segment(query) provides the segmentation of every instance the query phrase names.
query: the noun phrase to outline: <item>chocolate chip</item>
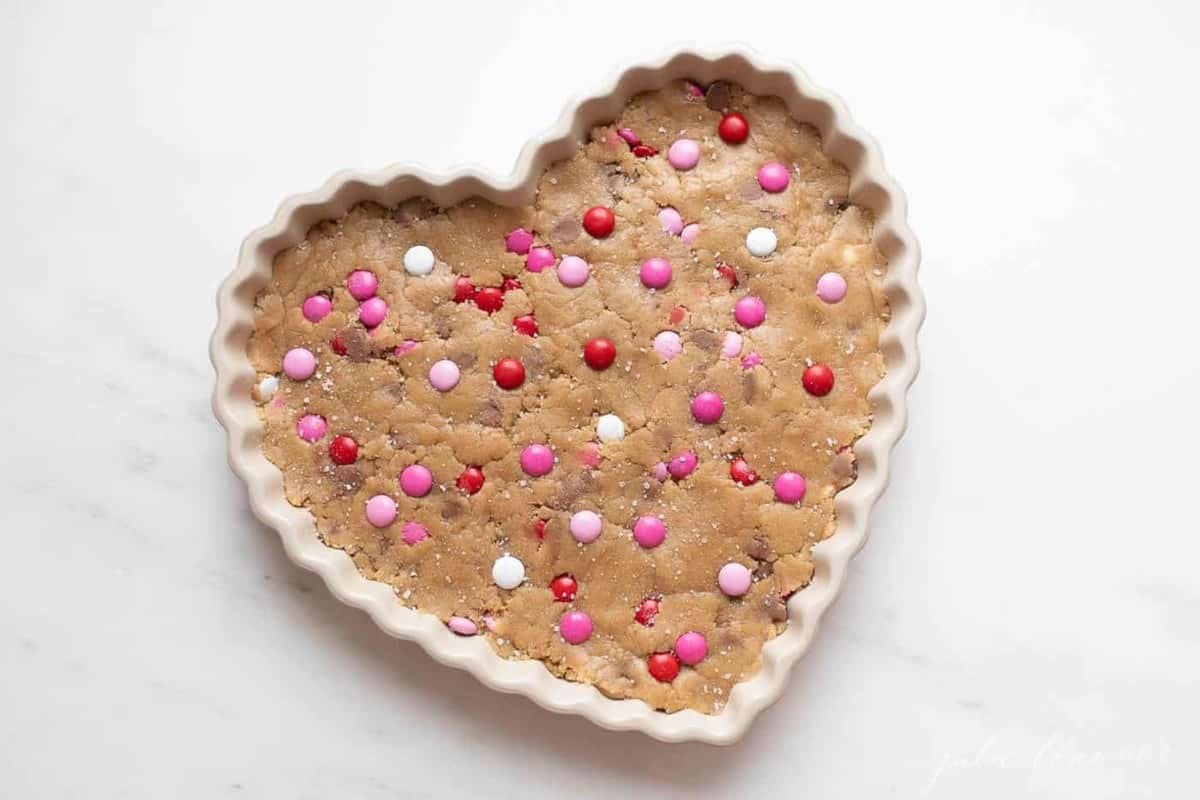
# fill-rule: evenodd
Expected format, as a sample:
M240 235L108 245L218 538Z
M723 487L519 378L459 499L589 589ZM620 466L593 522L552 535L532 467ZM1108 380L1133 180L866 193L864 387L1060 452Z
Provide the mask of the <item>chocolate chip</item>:
M595 481L594 474L590 471L570 473L561 483L557 496L550 501L549 506L558 511L566 510L574 506L581 497L593 490Z
M433 215L437 212L437 206L426 198L413 198L402 203L394 210L393 217L402 224L410 224Z
M457 364L461 371L468 370L475 366L478 360L476 353L472 350L463 350L449 354L449 358Z
M730 104L732 96L732 89L729 83L724 81L716 81L708 87L705 97L705 104L710 110L722 112L728 108Z
M747 545L745 549L746 553L752 558L758 561L765 561L774 560L775 555L774 551L766 537L761 534L757 534L753 538Z
M363 482L361 472L357 465L350 464L348 465L337 465L333 467L331 477L336 493L341 496L352 494L360 488Z
M742 378L742 393L744 402L748 404L753 402L757 393L757 379L754 371L744 371Z
M346 350L347 357L352 361L361 363L369 360L374 354L374 348L373 343L364 329L358 326L352 326L341 330L341 340Z
M445 314L435 314L432 323L433 330L437 337L441 339L447 339L454 333L454 326L451 320Z
M763 602L768 617L775 622L782 622L786 620L788 616L786 604L778 594L772 592L765 596Z
M752 177L741 181L738 185L738 193L741 200L748 202L752 202L764 196L764 191L758 182L756 177Z
M551 231L550 236L551 241L557 244L564 245L575 241L582 234L582 226L580 220L573 216L566 216L559 220L554 226Z
M488 398L479 409L475 416L476 422L487 427L500 427L503 421L503 416L502 411L498 403L493 398Z
M383 390L393 401L398 403L404 401L406 397L406 383L402 381L398 381L384 385Z
M458 517L467 510L468 506L467 502L461 495L454 493L447 493L444 498L441 508L441 515L444 520L452 520Z
M847 481L855 480L857 469L855 456L852 450L848 448L844 448L837 453L832 462L831 467L834 476L840 480Z
M689 337L692 343L693 343L702 350L708 353L716 352L720 348L723 338L713 331L702 329L693 332Z

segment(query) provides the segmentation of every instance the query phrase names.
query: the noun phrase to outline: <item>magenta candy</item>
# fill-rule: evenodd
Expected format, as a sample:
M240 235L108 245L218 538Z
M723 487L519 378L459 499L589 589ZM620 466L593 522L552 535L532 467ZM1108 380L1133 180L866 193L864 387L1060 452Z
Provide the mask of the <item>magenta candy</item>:
M359 319L367 328L375 328L385 319L388 313L388 304L381 298L377 296L368 299L361 304L359 310Z
M305 380L312 376L316 368L316 360L314 355L308 350L304 348L293 348L286 353L283 362L283 370L286 376L294 380Z
M520 456L520 463L523 470L532 477L538 477L546 475L552 470L554 463L553 453L549 447L539 444L532 444L524 448Z
M538 273L551 266L555 263L555 256L553 252L549 247L539 246L529 250L525 262L527 271Z
M559 630L562 637L568 644L581 644L589 638L593 629L593 624L589 616L580 610L567 611L560 619Z
M670 145L667 155L668 162L676 169L682 171L690 170L698 164L700 157L700 146L695 140L683 138L677 140Z
M678 236L682 233L684 226L683 220L678 211L672 207L667 207L660 210L658 214L659 219L662 225L663 231L672 235Z
M680 661L685 665L692 666L702 661L707 655L708 650L706 638L700 633L693 631L689 631L678 637L675 644L675 652Z
M720 396L713 392L705 391L695 396L691 403L691 410L696 421L702 424L713 424L721 419L724 409L724 403Z
M648 259L642 263L639 273L641 281L647 288L656 289L665 288L670 282L672 275L672 266L666 259L656 257Z
M418 463L404 468L400 476L400 485L405 494L411 497L422 497L429 493L433 484L433 479L431 471Z
M367 520L374 526L380 528L388 526L396 519L397 509L395 501L389 496L380 494L372 496L366 503L365 512Z
M428 530L421 524L414 522L408 522L403 526L402 533L402 539L405 544L410 545L415 545L426 539L429 535Z
M558 264L557 273L560 283L569 288L578 288L587 282L590 272L590 268L587 262L576 256L565 256Z
M756 351L752 351L742 358L741 365L744 370L748 370L762 363L762 356Z
M671 476L677 480L680 480L687 477L695 470L698 463L697 455L693 452L689 451L673 458L668 464L668 471Z
M410 352L416 348L419 344L416 340L407 339L402 343L395 347L393 352L396 357L400 357Z
M761 167L758 173L758 182L765 191L772 193L778 193L783 191L787 188L789 181L789 170L784 164L777 162L769 162Z
M753 328L762 324L766 316L766 309L765 302L758 296L746 296L739 299L734 306L734 318L737 323L748 328Z
M349 292L354 299L364 301L376 295L378 284L378 279L372 271L366 270L355 270L348 276L346 284Z
M847 284L843 276L836 272L828 272L819 277L817 284L817 295L823 302L831 304L838 303L845 297L847 290Z
M460 616L451 616L447 621L447 625L454 633L464 636L470 636L475 635L478 631L477 624L468 618Z
M628 128L621 128L617 130L617 134L625 143L631 147L641 144L640 138L636 135L632 129Z
M306 414L297 421L297 433L300 438L308 442L314 442L323 438L327 431L327 424L325 419L319 415L311 414Z
M667 532L665 524L660 518L648 515L637 518L633 527L633 536L639 545L648 549L656 547L664 541Z
M776 478L773 485L776 499L784 503L792 504L799 503L806 494L806 480L802 475L796 472L789 471L781 474Z
M520 227L508 233L505 242L507 251L520 255L524 255L528 253L534 240L533 234L522 227Z
M694 244L700 233L700 226L696 222L685 225L681 232L681 239L684 245L690 247Z
M731 597L739 597L747 593L752 583L752 575L749 569L743 565L736 562L729 562L719 570L717 578L718 586L723 593Z
M332 303L329 297L323 294L314 294L305 300L302 307L303 316L309 321L315 323L320 321L332 311Z

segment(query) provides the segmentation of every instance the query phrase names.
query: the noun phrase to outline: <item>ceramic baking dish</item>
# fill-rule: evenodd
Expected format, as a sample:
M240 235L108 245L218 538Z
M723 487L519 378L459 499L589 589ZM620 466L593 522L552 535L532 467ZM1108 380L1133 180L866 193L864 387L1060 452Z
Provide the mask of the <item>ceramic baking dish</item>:
M582 715L604 728L638 730L663 741L696 740L724 745L739 739L759 712L780 696L790 670L812 641L821 617L845 582L848 561L865 543L869 512L888 481L890 453L906 425L906 394L919 366L915 339L925 311L916 277L920 250L906 222L905 196L884 170L876 144L850 120L840 98L814 86L801 70L736 47L718 52L686 51L627 68L601 85L601 90L569 103L554 126L525 145L511 174L493 177L468 168L437 175L412 164L399 164L376 171L342 171L315 191L285 200L269 224L251 233L242 244L237 267L218 289L218 323L210 345L216 375L213 410L227 431L229 464L247 485L250 506L257 518L280 534L286 551L296 563L319 574L339 600L365 610L386 633L418 643L439 662L469 671L490 688L524 695L549 710ZM671 714L655 711L638 699L609 700L592 686L558 679L537 660L513 661L497 656L482 637L457 637L436 617L403 607L388 585L363 578L345 552L327 547L319 540L311 514L286 502L280 472L259 450L263 432L250 391L256 377L246 354L256 294L268 282L275 254L301 241L314 222L341 216L362 200L390 206L414 196L425 196L444 207L477 195L501 205L527 204L534 200L537 177L549 164L570 156L591 127L614 119L632 95L684 77L703 83L722 79L737 82L754 94L781 96L795 119L813 124L822 134L825 151L850 171L850 200L876 213L875 242L888 261L885 289L893 315L880 341L888 373L869 395L876 413L872 429L856 445L858 480L836 496L836 534L814 547L815 574L810 585L790 597L787 630L764 646L761 671L732 690L727 706L716 716L688 710Z

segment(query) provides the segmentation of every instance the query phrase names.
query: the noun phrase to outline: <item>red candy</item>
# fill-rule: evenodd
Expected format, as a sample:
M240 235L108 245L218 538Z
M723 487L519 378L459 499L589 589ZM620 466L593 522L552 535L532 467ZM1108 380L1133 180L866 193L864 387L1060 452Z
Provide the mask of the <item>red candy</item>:
M525 369L519 360L511 358L503 358L496 363L493 369L493 376L496 383L501 389L512 390L521 386L525 379Z
M807 368L802 375L802 383L807 392L815 396L824 396L830 393L834 385L834 372L825 364L816 364Z
M477 493L483 487L485 479L482 470L476 466L468 466L458 477L456 481L456 487L470 495Z
M533 532L536 538L540 541L545 539L547 524L547 520L539 518L533 522Z
M470 280L465 277L458 277L455 282L454 287L454 302L460 303L475 299L476 289Z
M597 338L586 342L583 353L585 362L594 370L601 371L606 369L614 362L616 355L616 348L612 341L602 338Z
M329 447L329 456L334 463L341 465L346 465L354 463L357 459L358 455L358 446L354 439L345 435L340 435L333 439Z
M595 238L605 238L611 234L615 227L615 215L611 209L603 206L597 206L588 209L583 218L583 227L588 234Z
M550 588L557 601L562 602L569 602L574 600L576 596L578 588L577 582L574 577L568 574L563 574L554 578L550 584Z
M500 288L502 292L506 292L514 290L521 289L522 285L519 280L514 277L505 277L503 280Z
M659 599L648 597L641 602L635 612L634 618L638 623L648 627L653 626L654 619L659 611Z
M716 267L716 272L722 277L730 283L730 288L736 288L739 283L735 270L730 265L722 263Z
M731 462L729 471L731 479L742 486L748 486L756 483L759 479L758 475L749 465L745 459L741 458L736 458Z
M513 320L513 326L516 331L527 336L536 336L539 331L537 322L535 316L531 314L517 317Z
M657 154L657 149L649 145L643 144L638 144L632 148L633 155L639 158L645 158L653 156Z
M500 288L494 287L487 287L478 291L474 299L478 308L490 314L500 310L503 305L503 292Z
M734 112L724 115L718 126L718 134L723 141L729 144L738 144L743 142L747 139L749 132L749 126L747 120L742 114Z
M680 671L680 663L678 659L673 653L666 652L664 653L654 653L648 657L647 663L650 674L658 681L666 683L673 681Z
M341 333L340 332L334 336L331 341L331 347L336 354L346 356L347 350Z

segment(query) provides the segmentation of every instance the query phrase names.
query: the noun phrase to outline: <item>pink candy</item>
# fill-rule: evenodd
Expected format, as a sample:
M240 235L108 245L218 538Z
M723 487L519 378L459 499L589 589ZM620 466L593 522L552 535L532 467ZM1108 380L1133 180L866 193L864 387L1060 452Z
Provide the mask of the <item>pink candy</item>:
M694 244L700 233L700 226L696 223L690 223L683 227L680 236L684 245L690 247Z
M666 207L659 211L658 216L662 225L663 231L672 235L678 236L682 233L684 226L684 222L678 211L672 207Z
M447 621L447 626L455 633L464 636L470 636L475 635L478 631L477 624L468 618L460 616L451 616Z
M789 181L789 170L784 164L777 162L768 162L761 167L758 173L758 182L765 191L772 193L778 193L783 191L787 188Z
M310 322L317 323L330 313L332 309L332 303L329 297L323 294L314 294L305 300L302 307L302 311L305 318Z
M660 483L666 481L669 476L669 472L667 464L664 462L658 462L651 468L651 476Z
M429 370L429 381L434 388L441 392L447 392L456 387L460 379L460 370L456 363L447 359L443 359L434 363Z
M433 477L429 469L419 464L415 464L407 467L401 472L399 480L402 491L410 497L422 497L428 494L433 484Z
M739 597L747 593L752 583L752 573L747 567L736 562L729 562L720 569L717 576L718 586L723 593L730 597Z
M766 314L765 302L758 296L746 296L739 299L735 304L733 314L736 322L744 327L751 328L757 327L765 320Z
M419 343L414 340L408 339L395 347L393 352L396 357L400 357L416 349Z
M388 526L394 521L397 515L397 507L395 501L389 496L380 494L372 496L366 503L365 514L369 523L376 527L381 528Z
M316 367L316 358L310 351L304 348L293 348L286 353L283 362L283 370L286 376L294 380L306 380L314 374Z
M693 631L689 631L678 637L675 643L675 654L684 665L693 666L705 659L708 651L706 638L700 633Z
M505 242L507 251L520 255L524 255L528 253L535 238L532 233L520 227L508 233Z
M377 296L368 299L361 304L359 310L359 320L368 328L374 328L381 324L388 314L388 304L381 298Z
M789 471L780 474L775 480L773 486L776 498L781 502L789 504L799 503L806 494L806 480L802 475L796 472Z
M557 275L561 284L570 288L576 288L585 284L590 276L590 267L586 261L576 256L565 256L558 264Z
M520 456L520 463L523 470L532 477L539 477L548 474L554 466L554 455L549 447L539 444L532 444L525 447Z
M636 135L632 129L628 128L622 128L617 130L617 134L625 143L631 147L641 144L640 138Z
M741 365L744 370L748 370L762 363L762 355L755 351L752 351L742 358Z
M713 392L707 391L696 394L691 403L691 411L696 421L702 424L713 424L720 420L724 411L724 403L720 396Z
M407 522L402 529L402 539L405 544L410 545L415 545L429 537L429 531L422 525L415 522Z
M660 355L665 361L670 361L681 353L683 348L681 339L679 335L673 331L662 331L655 336L652 343L653 350Z
M845 297L847 290L847 284L844 278L838 272L827 272L818 278L816 293L823 302L831 304L838 303Z
M721 348L721 356L727 358L735 358L740 354L743 346L743 337L738 333L734 331L726 331Z
M660 289L665 288L670 282L672 275L672 266L665 258L649 258L641 264L639 273L641 281L647 288Z
M673 458L668 464L667 468L670 475L677 480L681 480L689 475L696 469L698 462L697 455L693 452L689 451Z
M551 266L555 263L555 256L553 252L549 247L539 246L529 250L525 262L527 271L538 273Z
M593 630L593 624L589 616L580 610L567 611L560 619L559 631L564 640L570 644L581 644L589 638Z
M667 158L669 163L678 170L685 171L692 169L698 164L700 156L700 146L695 140L681 138L672 143L668 149Z
M602 518L597 514L589 510L583 510L572 515L569 524L569 530L573 538L582 543L590 543L594 541L600 536L603 526Z
M664 541L667 532L665 523L656 516L640 516L635 522L633 528L633 536L639 545L648 549L656 547Z
M323 438L327 431L327 424L325 419L319 415L307 414L300 418L297 422L296 428L298 436L305 441L310 442L314 442Z
M378 279L372 271L364 270L355 270L348 276L346 284L349 292L354 299L364 301L376 295L378 284Z

